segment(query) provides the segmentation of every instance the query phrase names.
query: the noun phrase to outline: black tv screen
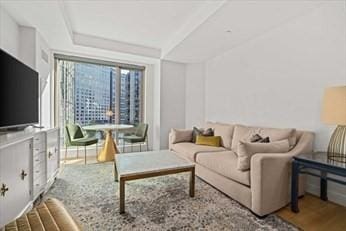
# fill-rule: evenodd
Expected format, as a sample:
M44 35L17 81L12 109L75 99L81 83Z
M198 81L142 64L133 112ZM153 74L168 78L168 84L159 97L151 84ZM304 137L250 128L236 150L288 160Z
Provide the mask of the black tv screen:
M21 62L4 51L0 49L0 122L0 128L18 127L38 123L39 117L39 91L38 74L37 72Z

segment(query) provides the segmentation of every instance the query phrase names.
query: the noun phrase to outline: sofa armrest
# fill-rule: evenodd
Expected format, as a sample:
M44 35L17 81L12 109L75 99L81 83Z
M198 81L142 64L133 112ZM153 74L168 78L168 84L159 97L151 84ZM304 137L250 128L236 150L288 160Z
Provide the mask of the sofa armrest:
M290 196L290 180L291 164L293 156L312 151L314 137L313 133L305 132L299 140L296 146L290 151L286 153L258 153L252 156L251 161L251 169L250 176L251 180L252 202L252 211L261 216L266 215L283 207L290 201L289 194Z
M172 132L173 131L169 132L169 138L168 136L169 142L168 141L169 149L170 150L172 150L173 139L173 135Z

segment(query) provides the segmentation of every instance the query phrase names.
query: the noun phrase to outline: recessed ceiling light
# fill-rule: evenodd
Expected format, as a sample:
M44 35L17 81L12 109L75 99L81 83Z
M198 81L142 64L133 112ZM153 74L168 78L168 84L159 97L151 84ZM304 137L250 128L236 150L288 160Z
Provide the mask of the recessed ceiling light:
M227 30L224 32L228 33L232 33L232 31L231 30Z

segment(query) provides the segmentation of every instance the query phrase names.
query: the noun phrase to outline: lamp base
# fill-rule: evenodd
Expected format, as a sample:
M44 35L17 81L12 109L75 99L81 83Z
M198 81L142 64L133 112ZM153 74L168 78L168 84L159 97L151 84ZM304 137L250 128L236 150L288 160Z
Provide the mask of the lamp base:
M328 158L335 161L339 162L346 163L346 126L340 125L338 125L334 131L331 137L328 147Z

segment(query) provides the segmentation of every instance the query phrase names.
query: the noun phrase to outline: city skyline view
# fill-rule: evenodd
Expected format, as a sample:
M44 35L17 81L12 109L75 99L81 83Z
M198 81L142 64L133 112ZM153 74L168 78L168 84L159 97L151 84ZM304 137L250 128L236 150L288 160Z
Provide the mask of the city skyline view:
M61 96L60 108L61 124L76 123L82 126L93 124L118 123L121 124L136 124L143 121L143 70L127 69L103 65L69 61L63 60L59 60L60 88ZM113 112L114 116L108 117L105 113L110 110Z

